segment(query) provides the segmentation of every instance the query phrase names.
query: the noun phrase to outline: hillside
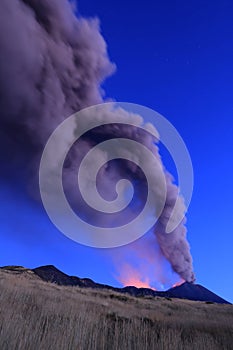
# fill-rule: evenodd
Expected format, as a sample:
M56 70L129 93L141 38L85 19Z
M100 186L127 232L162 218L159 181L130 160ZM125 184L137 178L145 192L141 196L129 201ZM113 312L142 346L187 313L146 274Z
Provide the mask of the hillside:
M233 305L213 304L202 302L159 297L148 295L137 297L102 288L85 288L77 286L61 286L57 284L45 282L31 270L18 267L14 268L0 269L0 314L0 349L35 350L46 349L61 350L71 349L86 350L146 350L161 349L165 350L200 349L206 350L225 349L232 349L233 331Z
M90 279L86 278L81 279L75 276L70 276L62 272L52 265L46 265L48 266L43 266L33 269L32 271L43 280L47 282L51 282L55 283L59 285L69 286L73 286L88 287L102 289L107 289L136 296L144 296L148 295L156 297L159 296L163 297L174 298L187 299L197 301L205 301L219 303L228 303L227 301L212 292L200 285L186 282L179 286L170 289L166 291L155 291L151 289L147 288L137 288L133 286L129 286L122 288L117 288L110 286L96 283ZM13 268L9 267L11 269Z

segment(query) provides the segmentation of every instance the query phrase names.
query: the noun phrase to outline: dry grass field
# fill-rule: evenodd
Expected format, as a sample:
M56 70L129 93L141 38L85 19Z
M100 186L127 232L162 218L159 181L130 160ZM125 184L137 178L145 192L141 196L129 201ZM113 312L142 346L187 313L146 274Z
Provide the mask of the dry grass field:
M97 350L174 350L193 349L197 350L233 349L233 305L212 304L175 299L154 298L150 297L137 298L106 290L87 289L76 287L66 287L41 281L34 273L26 269L20 271L0 270L0 350L7 350Z

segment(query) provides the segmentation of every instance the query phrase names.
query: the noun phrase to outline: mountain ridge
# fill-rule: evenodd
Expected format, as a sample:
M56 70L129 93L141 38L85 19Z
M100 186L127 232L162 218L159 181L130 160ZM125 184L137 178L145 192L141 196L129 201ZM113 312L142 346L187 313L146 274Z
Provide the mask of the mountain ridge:
M20 266L5 266L0 268L1 269L11 271L18 273L28 272L33 273L41 279L46 282L54 283L63 286L78 286L83 288L106 289L122 293L126 293L136 297L150 296L154 297L173 298L183 299L213 303L224 304L230 304L230 303L216 294L212 292L206 288L198 284L186 282L178 286L170 288L166 291L156 291L149 288L138 288L134 286L128 286L121 288L114 287L104 284L97 283L92 280L88 278L80 278L76 276L70 276L61 271L53 265L46 265L31 269Z

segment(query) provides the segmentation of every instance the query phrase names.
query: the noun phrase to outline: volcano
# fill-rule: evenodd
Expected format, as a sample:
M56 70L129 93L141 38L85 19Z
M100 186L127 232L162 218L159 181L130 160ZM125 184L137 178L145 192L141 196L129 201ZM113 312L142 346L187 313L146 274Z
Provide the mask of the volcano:
M64 273L52 265L47 265L31 269L26 269L22 267L18 266L9 266L1 267L1 269L11 271L17 273L22 273L25 271L29 271L37 276L41 279L46 282L54 283L61 286L78 286L83 288L102 289L106 289L122 293L126 293L136 297L142 297L147 296L169 298L174 298L205 302L210 303L226 304L230 304L230 303L201 285L192 283L186 282L178 286L172 288L166 291L155 291L151 289L147 288L138 288L134 286L129 286L122 288L118 288L103 284L99 284L88 278L81 278L74 276L70 276Z

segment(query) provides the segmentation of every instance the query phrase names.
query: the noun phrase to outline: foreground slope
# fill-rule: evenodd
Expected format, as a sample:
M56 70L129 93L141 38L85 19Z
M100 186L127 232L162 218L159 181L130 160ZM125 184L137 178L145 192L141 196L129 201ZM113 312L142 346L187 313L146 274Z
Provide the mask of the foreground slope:
M64 286L45 282L31 270L20 268L0 269L0 350L10 349L25 350L43 349L64 350L68 349L89 350L119 350L188 349L212 350L219 349L232 349L233 329L233 306L222 304L207 304L203 302L147 296L137 297L107 289Z

